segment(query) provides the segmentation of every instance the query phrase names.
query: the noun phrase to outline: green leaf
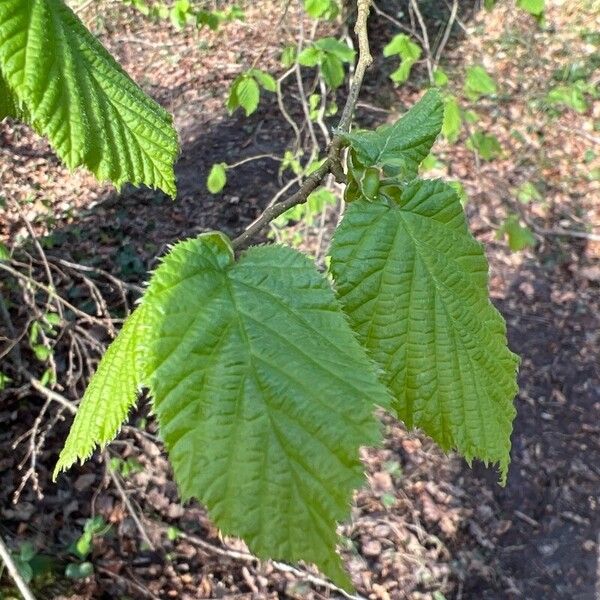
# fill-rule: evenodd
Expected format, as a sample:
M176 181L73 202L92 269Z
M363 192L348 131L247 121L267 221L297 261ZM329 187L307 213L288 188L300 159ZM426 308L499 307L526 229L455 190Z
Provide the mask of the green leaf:
M324 53L313 46L311 46L302 50L298 56L297 60L300 65L308 67L314 67L320 64L322 60Z
M334 0L304 0L304 6L306 11L312 18L317 19L323 18L326 19L332 19L336 17L339 12L339 8L337 4Z
M84 562L80 563L69 563L65 569L65 577L76 580L84 579L93 575L94 569L92 563L88 562Z
M60 0L1 0L0 5L0 62L6 80L16 99L30 117L29 122L42 134L47 136L60 158L71 168L86 166L101 180L110 180L118 186L128 182L160 188L174 197L176 192L173 164L178 152L177 136L170 115L140 89L128 76L100 43L88 32L75 14Z
M464 87L465 93L473 102L483 96L489 96L497 93L497 87L495 82L486 70L480 66L472 66L467 68L466 77Z
M79 537L74 547L75 553L79 558L86 558L91 551L93 539L93 533L85 531L83 535Z
M195 17L196 21L196 26L200 28L204 26L208 26L212 31L217 31L219 27L221 20L220 16L213 11L200 10L196 13Z
M10 89L0 69L0 122L7 117L18 118L19 114L17 106L17 101L13 93Z
M147 312L144 320L146 353L149 359L145 382L150 388L162 432L183 498L196 497L205 504L216 524L227 534L242 536L257 556L314 562L337 583L350 587L336 552L336 522L347 517L352 490L363 481L363 469L358 456L358 447L378 441L379 427L373 416L373 404L386 405L387 396L348 326L326 281L307 257L286 247L259 247L248 250L236 264L229 243L221 234L209 234L177 244L153 276L143 302Z
M286 68L290 67L295 64L296 59L297 51L295 46L288 46L283 49L281 54L280 61L282 65Z
M331 0L304 0L304 7L307 13L313 18L317 19L321 17L329 8Z
M435 69L433 74L434 80L434 84L439 87L443 87L447 85L449 81L448 75L446 73L441 67Z
M527 181L520 185L516 192L517 198L521 203L526 204L537 201L541 201L543 198L537 187L531 182Z
M471 150L478 153L483 160L490 161L502 155L502 147L496 136L486 134L482 132L474 132L469 138L467 142L467 147Z
M305 204L299 205L291 209L282 215L289 220L297 220L304 219L306 223L311 227L314 223L314 218L320 214L326 206L336 205L337 200L336 196L328 189L321 187L314 191L309 195ZM301 210L295 214L289 212L297 208Z
M343 64L345 62L351 62L354 58L356 52L346 44L331 37L318 39L313 45L303 50L298 56L298 61L300 65L309 67L320 66L322 75L329 87L335 89L342 85L345 75Z
M266 90L270 92L277 92L277 82L270 74L266 72L256 68L251 68L247 73L248 76L252 77Z
M260 89L258 84L254 78L246 74L242 74L235 79L231 87L227 107L230 113L233 113L238 107L242 107L245 111L246 116L248 116L256 111L260 100Z
M545 0L517 0L518 7L524 10L530 14L537 17L543 15L545 8Z
M380 427L373 414L375 405L388 406L388 394L350 329L326 278L305 255L281 246L251 248L235 263L229 239L215 232L177 244L155 272L141 304L107 352L86 393L56 470L67 467L117 431L140 385L149 386L161 429L184 500L193 496L204 502L217 525L227 534L242 536L257 556L314 562L339 585L352 587L335 551L337 522L348 516L352 490L364 480L358 447L380 440Z
M289 150L286 150L282 161L280 166L279 173L282 174L288 168L292 170L295 175L300 175L302 172L302 167L300 162L296 154Z
M412 41L408 35L404 34L397 34L384 48L383 53L385 57L399 55L402 59L399 66L389 77L396 83L403 83L408 79L413 65L420 57L422 53L421 47Z
M579 113L585 113L589 107L585 97L583 87L575 84L571 85L565 85L552 88L547 95L547 102L552 105L564 105L574 110Z
M26 583L30 583L34 577L33 570L31 566L28 562L22 561L19 557L15 557L15 565L19 573L22 578Z
M343 62L353 62L356 52L345 43L338 40L332 37L326 37L318 40L314 43L314 47L328 54L330 54L336 57Z
M473 125L478 123L480 121L480 117L478 113L471 109L469 109L464 112L464 120L468 123Z
M84 525L84 531L93 535L106 533L110 529L110 525L108 525L102 516L98 515L94 517L87 519Z
M386 175L401 177L408 181L417 176L419 164L428 155L435 140L441 130L444 110L440 94L435 90L430 90L408 112L393 125L384 125L373 131L358 130L341 135L352 145L358 159L365 165L382 168Z
M140 306L127 319L122 330L106 351L85 393L54 471L54 480L61 471L67 469L79 459L82 461L90 457L96 446L103 446L114 439L121 425L125 420L131 407L135 404L140 380L139 376L140 368L138 363L143 346L138 326L143 310Z
M383 55L387 57L398 55L402 58L399 66L389 77L396 83L403 83L409 78L412 67L416 61L420 58L422 51L420 47L415 43L405 34L397 34L384 48Z
M325 54L321 63L321 70L326 83L333 89L336 89L341 86L344 81L345 73L342 61L335 55L331 54Z
M19 558L24 562L29 562L34 558L37 553L33 544L30 541L22 543L19 550Z
M454 143L458 140L462 126L461 110L456 97L450 95L445 98L444 103L444 116L442 128L442 134L450 143Z
M47 360L52 354L52 349L42 344L35 344L32 348L37 359L43 362Z
M12 380L9 376L4 373L4 372L0 371L0 391L4 390Z
M188 19L191 15L191 8L189 0L177 0L170 10L170 19L172 23L176 28L180 29L184 28L187 23Z
M154 407L183 498L197 497L206 505L214 521L226 534L241 536L259 557L314 562L339 585L350 586L335 550L337 522L348 517L352 490L363 481L363 470L358 453L360 445L376 443L381 434L373 414L374 404L387 405L387 394L349 328L328 283L306 256L287 247L252 247L235 263L229 241L220 234L209 234L177 244L153 276L143 301L147 371L144 377L154 399Z
M391 73L390 78L394 83L403 83L407 81L410 75L414 61L411 59L406 59L402 61L397 69Z
M509 215L505 220L497 232L497 238L501 239L506 235L508 239L509 248L513 251L520 251L526 248L535 246L536 242L535 237L529 228L520 224L518 215Z
M420 166L420 172L423 173L436 169L440 169L444 167L444 163L439 160L435 154L431 153L423 160Z
M0 242L0 261L6 261L10 260L11 257L10 252L8 248L4 243Z
M210 193L216 194L222 191L227 182L226 163L218 163L213 165L207 179L207 188Z
M395 396L395 410L408 427L420 427L445 449L456 448L470 461L475 458L500 465L501 481L505 481L509 462L510 436L515 412L512 401L517 390L515 379L518 359L507 349L505 323L488 298L487 287L488 266L481 245L470 235L462 208L454 190L443 182L414 180L403 192L399 187L394 201L382 198L377 202L357 201L349 204L344 218L334 237L331 252L331 269L341 302L360 340L384 372L384 379Z
M388 57L398 55L405 59L409 59L418 60L422 53L420 46L412 41L408 35L402 33L394 36L394 37L384 48L383 53L384 57Z
M455 191L460 202L463 207L468 203L469 199L468 194L465 188L461 182L457 181L448 181L448 185Z

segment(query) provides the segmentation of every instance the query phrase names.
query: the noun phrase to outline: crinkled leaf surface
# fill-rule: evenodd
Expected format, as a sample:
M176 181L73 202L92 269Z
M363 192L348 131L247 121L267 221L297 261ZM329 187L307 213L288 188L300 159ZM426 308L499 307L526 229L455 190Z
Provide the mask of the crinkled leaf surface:
M159 423L183 497L195 497L204 502L217 525L226 533L243 537L257 556L313 562L341 586L352 587L335 550L337 522L348 517L352 491L363 482L363 467L359 459L359 446L378 443L381 428L373 414L375 405L389 406L388 390L376 379L375 368L356 339L326 278L318 272L312 260L288 247L252 247L235 263L229 241L220 234L208 234L177 244L155 272L140 307L108 351L90 385L57 469L64 468L91 452L95 442L105 442L125 416L139 382L150 388Z
M28 112L31 124L50 140L57 153L69 167L86 166L101 180L110 180L119 186L126 182L160 188L171 195L175 195L173 164L178 152L177 136L170 115L143 92L129 77L99 42L90 34L70 8L61 0L0 0L0 62L7 81L15 96Z
M6 81L3 76L0 70L0 120L1 120L7 117L17 117L18 111L13 93L9 88Z
M54 471L55 478L60 471L67 469L79 459L83 461L91 456L96 446L103 446L113 440L136 400L140 383L139 348L143 347L140 335L139 322L144 309L138 308L126 321L122 330L108 348L87 388Z
M379 427L373 415L374 404L387 404L387 393L354 336L326 279L319 273L309 258L287 247L252 247L235 263L228 242L219 234L211 234L177 244L153 276L144 300L148 369L145 381L150 387L160 426L183 498L195 497L203 501L217 525L227 533L242 537L258 556L316 563L327 575L345 587L350 585L336 552L336 523L348 516L352 490L362 483L363 471L358 452L359 447L379 440Z
M436 90L430 90L401 118L394 125L384 125L373 131L358 130L342 135L351 144L359 160L365 165L382 168L387 176L398 176L407 181L417 176L419 164L429 153L433 144L441 129L444 115L444 108L441 96Z
M350 204L343 221L335 234L331 251L331 266L339 297L361 341L384 372L384 379L392 391L398 416L410 427L419 426L445 449L456 448L470 461L474 457L499 465L503 481L509 464L510 438L515 411L512 402L517 390L515 379L518 359L507 347L504 321L488 299L487 280L488 265L481 246L469 233L462 208L454 190L443 182L414 180L395 200L382 198L377 202L357 201Z

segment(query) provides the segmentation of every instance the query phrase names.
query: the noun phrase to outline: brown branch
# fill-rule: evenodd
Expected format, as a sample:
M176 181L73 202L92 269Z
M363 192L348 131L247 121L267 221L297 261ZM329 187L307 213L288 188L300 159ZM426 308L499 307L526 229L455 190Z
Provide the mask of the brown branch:
M239 250L245 248L253 237L259 233L272 221L294 206L306 202L308 197L320 184L324 178L330 171L331 166L329 158L319 168L306 179L300 189L291 196L284 200L267 208L257 220L253 223L239 236L232 241L232 245L235 250Z
M367 23L371 4L371 0L357 0L357 17L354 31L357 36L359 45L359 57L357 62L353 79L347 99L338 126L338 130L346 132L350 129L354 109L357 102L366 69L372 64L373 60L370 51L367 27Z
M232 241L232 245L235 250L241 250L248 246L253 237L259 233L272 221L296 205L305 203L312 192L319 187L325 177L331 172L340 182L345 180L340 156L343 145L343 138L337 133L334 137L327 158L321 166L305 180L300 189L291 196L284 200L267 208L245 231ZM358 9L355 30L359 44L359 56L346 102L337 128L338 132L347 132L350 128L354 111L358 98L366 70L372 62L367 31L367 21L372 0L356 0Z

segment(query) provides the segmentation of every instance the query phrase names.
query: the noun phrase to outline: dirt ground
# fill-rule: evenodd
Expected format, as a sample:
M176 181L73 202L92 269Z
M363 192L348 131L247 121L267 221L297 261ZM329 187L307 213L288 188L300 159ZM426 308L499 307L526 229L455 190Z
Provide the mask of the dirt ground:
M466 64L481 62L492 72L502 93L496 102L482 100L472 107L505 149L493 162L478 161L464 144L435 146L439 165L428 175L460 179L468 192L467 212L475 235L484 243L490 263L490 295L507 321L510 346L522 358L511 464L507 487L498 486L496 472L443 453L426 437L383 415L387 440L382 448L363 451L369 483L356 494L350 522L340 527L343 555L359 595L369 599L452 600L598 600L600 587L600 243L586 236L558 235L562 230L600 233L600 182L589 174L598 169L600 106L597 102L581 115L569 110L551 119L538 105L556 70L600 49L581 34L600 30L600 11L592 2L551 2L544 30L528 17L503 4L484 16L464 7L463 30L449 45L443 65L458 82ZM248 5L245 21L229 23L217 33L176 32L167 25L156 25L112 2L89 10L82 16L133 77L174 115L183 145L177 169L179 194L175 203L155 191L126 189L118 193L81 171L71 175L57 162L45 142L19 124L0 123L0 196L20 201L20 215L11 203L0 204L0 240L11 246L27 248L26 218L43 238L47 255L100 267L133 284L140 283L170 242L214 228L233 236L249 224L286 180L270 158L249 163L230 172L228 185L218 197L206 193L205 179L213 162L232 163L257 154L281 154L292 139L273 97L266 97L252 117L227 116L223 101L233 77L260 54L263 66L276 72L281 40L294 39L275 0ZM0 391L0 535L15 547L26 539L62 573L73 557L71 548L90 516L101 516L111 529L95 537L90 557L95 574L79 581L52 575L33 585L38 598L241 598L341 598L309 566L300 573L277 563L254 561L241 541L222 538L198 503L181 504L147 404L143 403L117 441L109 447L108 455L137 465L117 489L100 455L51 483L50 476L71 418L52 420L52 408L44 418L49 425L37 466L43 499L27 484L15 505L12 501L24 473L19 467L28 449L20 437L31 429L45 401L29 389ZM388 22L374 14L370 24L377 60L367 79L357 118L365 126L392 119L419 96L418 82L396 89L386 80L391 67L379 51L392 32ZM494 233L508 212L516 212L535 232L536 248L514 253ZM525 206L514 199L516 187L531 180L542 190L543 201ZM0 581L0 598L15 597L6 574ZM315 228L306 231L305 245L310 251L316 237L329 235ZM323 223L336 223L339 209L332 207ZM290 89L291 115L301 111ZM106 295L121 310L115 290ZM73 284L70 297L77 300L80 286ZM67 390L74 401L81 389ZM23 317L15 306L14 322Z

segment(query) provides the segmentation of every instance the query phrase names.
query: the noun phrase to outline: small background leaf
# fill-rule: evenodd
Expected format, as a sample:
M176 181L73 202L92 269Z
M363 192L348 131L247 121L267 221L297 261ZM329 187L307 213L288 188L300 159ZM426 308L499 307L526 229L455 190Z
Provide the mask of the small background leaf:
M222 191L225 186L227 182L226 163L217 163L212 166L211 170L207 179L207 188L212 194L216 194Z
M497 87L495 82L486 70L481 66L472 66L467 68L465 83L464 87L466 95L472 100L474 101L483 96L489 96L497 93Z

